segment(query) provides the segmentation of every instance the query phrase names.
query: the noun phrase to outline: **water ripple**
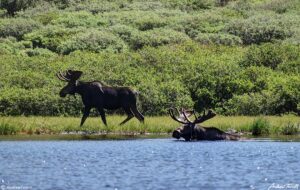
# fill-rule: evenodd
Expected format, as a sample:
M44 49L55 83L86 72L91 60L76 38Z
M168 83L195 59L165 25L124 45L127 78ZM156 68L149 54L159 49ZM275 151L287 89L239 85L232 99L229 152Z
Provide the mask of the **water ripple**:
M294 183L300 183L300 165L299 161L300 155L300 143L288 142L258 142L254 141L240 142L180 142L169 139L157 139L153 140L115 141L54 141L0 142L0 185L26 186L35 189L151 189L180 189L184 188L193 189L266 189L273 183L281 184Z

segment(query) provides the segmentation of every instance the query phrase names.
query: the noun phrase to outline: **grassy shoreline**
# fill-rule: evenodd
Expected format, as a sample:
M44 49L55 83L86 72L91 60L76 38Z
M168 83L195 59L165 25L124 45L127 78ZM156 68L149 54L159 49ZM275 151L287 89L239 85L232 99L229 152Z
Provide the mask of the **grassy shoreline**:
M77 136L75 135L103 136L106 138L122 137L123 136L131 137L154 136L167 136L175 129L181 125L171 119L167 116L146 117L145 124L141 124L135 119L122 126L117 125L126 118L124 116L115 115L107 117L108 121L108 126L104 126L100 118L98 117L89 117L83 127L79 127L81 117L47 117L37 116L27 117L23 116L11 117L0 117L0 136L5 136L6 140L9 136L20 135L70 135ZM289 115L284 116L264 116L260 117L238 116L218 116L204 123L203 126L213 126L221 129L225 131L230 130L234 130L249 135L255 130L262 128L262 130L268 129L268 133L260 134L265 136L272 135L299 135L300 129L300 117ZM95 137L86 137L90 139Z

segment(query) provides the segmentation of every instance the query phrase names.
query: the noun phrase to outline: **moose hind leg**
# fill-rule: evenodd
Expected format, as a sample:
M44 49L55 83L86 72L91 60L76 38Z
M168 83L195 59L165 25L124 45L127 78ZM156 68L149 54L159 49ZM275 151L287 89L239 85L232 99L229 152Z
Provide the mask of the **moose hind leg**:
M133 113L132 112L129 108L124 108L125 113L126 111L127 117L127 118L118 125L123 125L124 124L134 117Z
M92 108L86 107L84 109L83 117L82 117L80 126L82 126L89 115L90 113L90 109Z
M144 123L144 116L137 110L136 106L132 106L134 107L131 107L131 109L135 117L142 123Z
M102 108L98 108L99 113L103 122L106 127L107 125L107 124L104 110Z

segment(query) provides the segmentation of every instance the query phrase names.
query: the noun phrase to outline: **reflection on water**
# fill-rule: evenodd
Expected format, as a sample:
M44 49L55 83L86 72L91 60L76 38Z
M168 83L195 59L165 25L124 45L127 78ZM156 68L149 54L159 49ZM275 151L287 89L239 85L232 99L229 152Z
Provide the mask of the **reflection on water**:
M292 142L252 141L230 142L186 142L169 139L143 139L145 140L102 141L0 141L0 187L8 187L12 186L36 189L183 189L267 189L273 184L300 184L300 143Z

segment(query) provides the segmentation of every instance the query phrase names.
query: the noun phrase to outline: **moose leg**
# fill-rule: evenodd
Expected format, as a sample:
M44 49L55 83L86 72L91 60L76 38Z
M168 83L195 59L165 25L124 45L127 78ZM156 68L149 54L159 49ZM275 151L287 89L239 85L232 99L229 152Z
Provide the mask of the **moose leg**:
M107 124L104 110L102 108L98 108L99 113L103 122L106 127L107 125Z
M144 117L137 109L136 105L132 106L134 107L131 107L131 109L134 115L140 122L144 123Z
M127 117L124 121L119 124L119 125L123 125L124 124L134 117L134 116L131 110L129 109L131 108L124 108L125 113L126 111Z
M89 107L85 107L84 110L83 117L82 117L80 126L82 126L89 115L91 108Z

